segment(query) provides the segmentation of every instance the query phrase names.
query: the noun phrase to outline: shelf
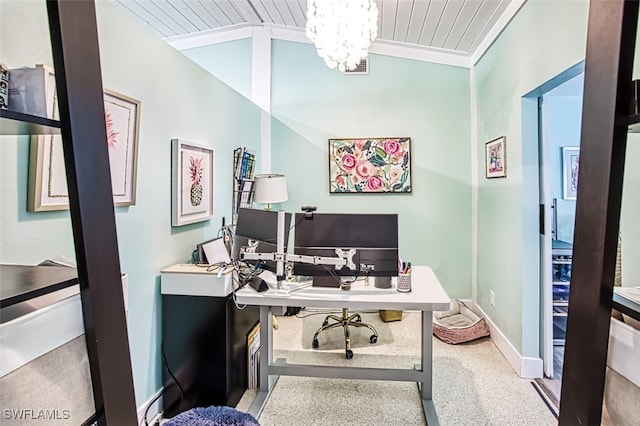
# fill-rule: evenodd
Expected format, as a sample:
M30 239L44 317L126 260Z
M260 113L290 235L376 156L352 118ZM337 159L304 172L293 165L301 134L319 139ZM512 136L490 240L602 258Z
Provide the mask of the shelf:
M614 291L613 296L613 308L639 321L640 321L640 305L634 301L621 295Z
M60 134L60 122L56 120L26 114L8 110L0 110L0 135L26 135L49 134Z
M2 285L0 288L0 307L4 308L78 284L77 272L75 268L60 266L39 266L17 265L8 265L4 264L0 266L0 281Z
M552 281L552 284L555 286L560 286L560 285L564 286L568 286L570 285L570 281Z

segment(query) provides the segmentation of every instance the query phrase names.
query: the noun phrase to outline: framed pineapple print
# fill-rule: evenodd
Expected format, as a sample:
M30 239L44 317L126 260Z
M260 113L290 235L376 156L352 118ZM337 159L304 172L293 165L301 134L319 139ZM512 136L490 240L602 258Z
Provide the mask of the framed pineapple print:
M135 205L136 197L137 158L139 133L140 101L110 90L104 90L104 101L105 120L114 206L126 206ZM31 137L30 150L27 207L29 211L44 211L69 209L69 203L61 135L35 135Z
M172 139L172 226L179 226L207 220L213 217L214 205L214 152L213 148L177 139Z

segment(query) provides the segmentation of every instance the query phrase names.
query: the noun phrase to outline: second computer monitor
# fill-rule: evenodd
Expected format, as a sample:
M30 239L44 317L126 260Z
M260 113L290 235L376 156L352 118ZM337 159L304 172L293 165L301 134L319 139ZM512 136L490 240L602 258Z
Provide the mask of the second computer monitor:
M245 251L251 252L264 253L272 253L277 251L277 234L278 212L254 209L241 208L238 213L238 217L231 252L231 257L234 261L240 258L240 252L243 247ZM285 213L284 236L284 252L286 252L291 220L291 213ZM270 260L263 262L264 268L275 272L276 264Z
M296 214L295 220L294 253L302 255L336 257L336 249L355 249L353 260L355 268L344 268L337 269L331 265L316 265L297 262L294 266L294 274L298 275L319 276L366 276L387 277L398 276L398 214L313 214L310 219L304 218L305 213Z

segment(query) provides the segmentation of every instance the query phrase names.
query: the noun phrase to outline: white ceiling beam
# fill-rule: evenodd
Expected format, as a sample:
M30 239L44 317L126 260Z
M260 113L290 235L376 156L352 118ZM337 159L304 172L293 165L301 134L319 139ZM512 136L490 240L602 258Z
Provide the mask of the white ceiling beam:
M166 38L163 40L178 50L182 50L231 41L252 37L254 29L263 27L269 31L271 39L281 40L307 44L312 44L306 35L305 29L281 25L267 24L263 26L252 26L248 24L234 26L234 30L219 29L203 32L197 36L191 35L184 35ZM404 58L427 62L437 63L465 68L471 68L470 58L464 54L460 53L450 52L440 49L425 47L421 47L405 43L376 40L371 44L370 53L387 56Z
M241 24L233 27L228 27L204 31L196 34L188 34L164 38L163 40L177 50L182 50L233 41L252 37L252 26L249 24Z
M373 42L369 51L370 53L403 58L411 59L419 61L436 63L465 68L471 68L470 58L464 54L448 52L441 49L423 47L397 42L378 40Z

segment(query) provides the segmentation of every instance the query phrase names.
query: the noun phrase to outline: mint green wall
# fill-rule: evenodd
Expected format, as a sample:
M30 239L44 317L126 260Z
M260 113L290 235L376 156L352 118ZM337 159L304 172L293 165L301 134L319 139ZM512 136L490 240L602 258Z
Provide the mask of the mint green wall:
M274 40L272 46L272 171L287 175L289 201L283 204L284 209L295 212L303 205L316 205L319 212L397 212L399 216L400 255L416 264L432 266L451 298L471 298L471 209L469 73L467 69L376 55L370 55L370 75L344 75L325 66L312 45ZM327 145L330 137L385 137L390 136L411 136L413 193L378 195L371 194L329 194Z
M252 46L252 39L248 38L218 44L182 50L182 53L228 85L232 87L247 98L251 99Z
M104 87L141 100L140 135L136 205L115 209L122 271L129 274L129 337L137 405L141 405L161 388L160 340L161 336L160 270L170 265L188 260L197 243L216 235L223 216L231 221L232 149L240 145L252 147L260 154L260 115L257 107L126 16L107 2L96 3ZM58 253L74 257L68 212L26 213L26 185L28 161L28 137L2 136L3 154L0 160L2 192L1 221L2 229L0 261L33 264ZM215 217L209 221L175 228L171 227L171 138L179 138L215 148ZM2 0L2 61L13 67L51 61L44 2L7 2ZM6 35L10 22L20 23L12 27L11 38ZM23 12L27 19L19 17Z
M539 254L538 231L537 146L522 146L523 134L523 96L584 58L586 42L587 6L586 1L560 1L554 2L530 0L523 7L474 68L477 84L478 156L478 253L477 302L522 356L539 357L539 313L540 289L538 268ZM507 177L503 179L484 179L484 143L502 135L507 137ZM495 291L496 307L489 303L489 291Z

